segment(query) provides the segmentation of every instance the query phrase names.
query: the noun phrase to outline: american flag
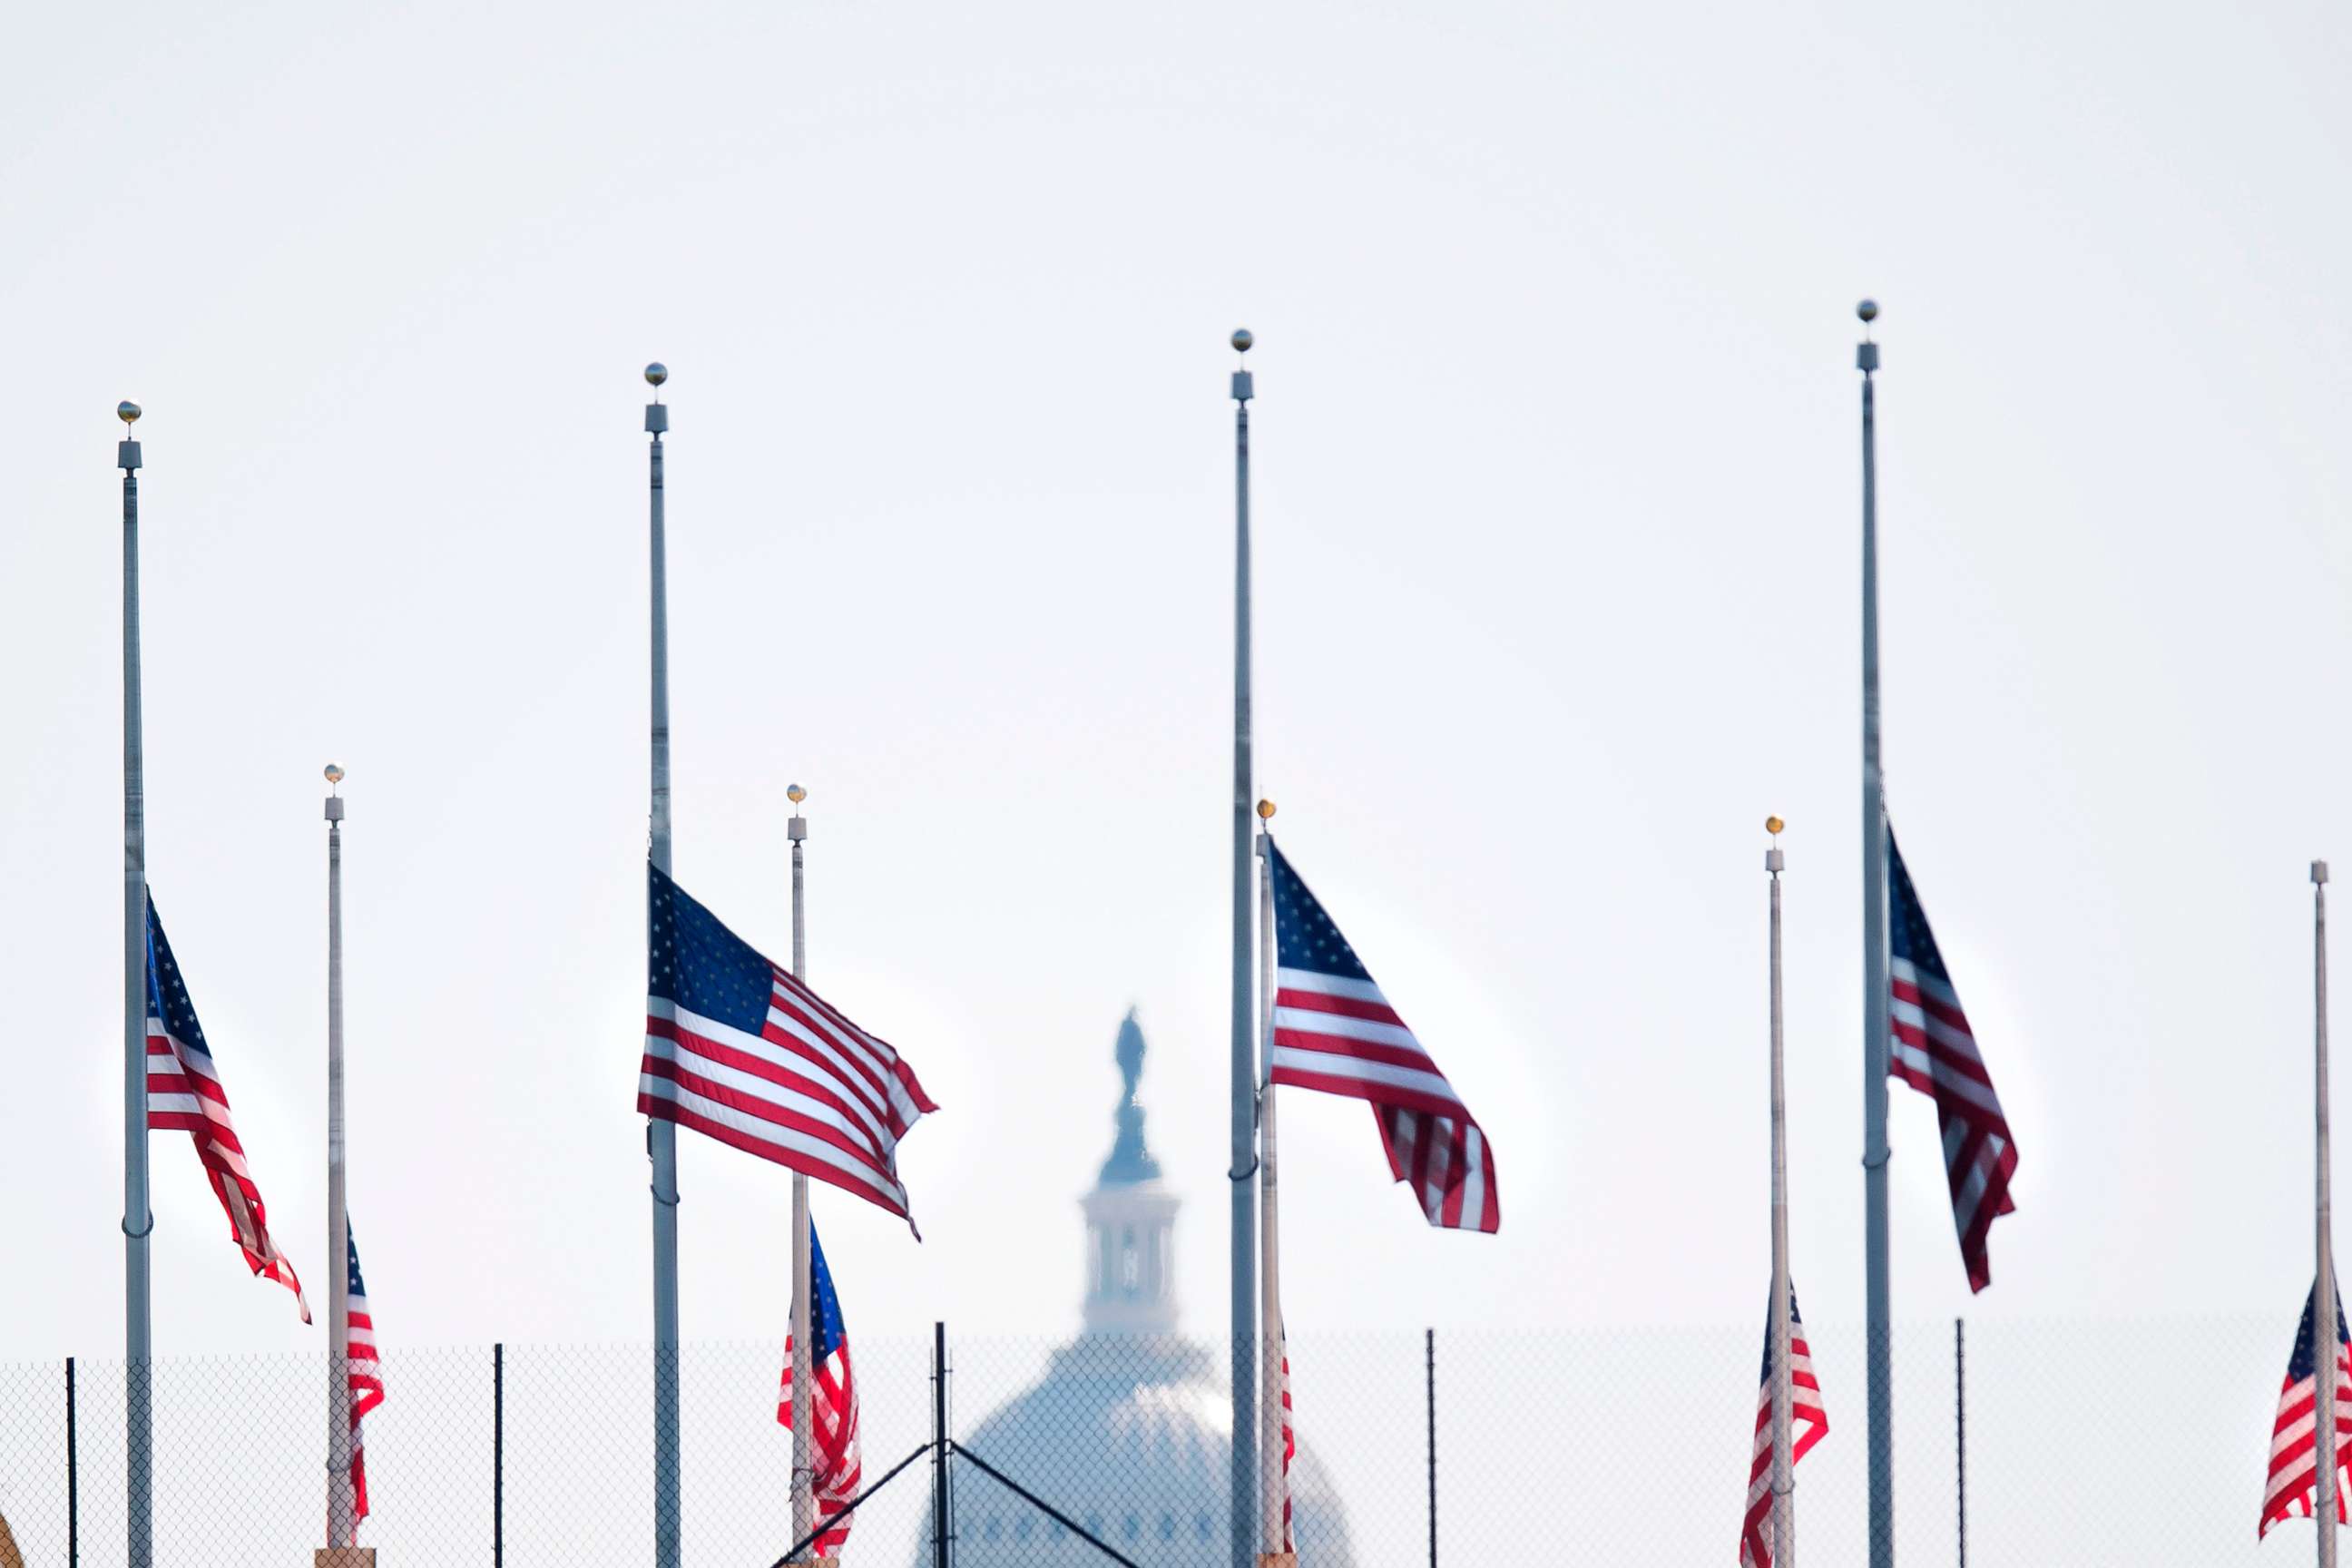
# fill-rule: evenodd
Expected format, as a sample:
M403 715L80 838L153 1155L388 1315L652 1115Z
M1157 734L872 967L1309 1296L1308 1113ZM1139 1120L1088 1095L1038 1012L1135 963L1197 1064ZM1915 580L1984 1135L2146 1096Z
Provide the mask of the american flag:
M1288 1554L1296 1551L1292 1536L1292 1498L1290 1474L1297 1452L1289 1360L1286 1346L1286 1324L1280 1331L1282 1346L1279 1392L1282 1450L1282 1539L1280 1551Z
M1772 1413L1775 1376L1769 1293L1768 1310L1759 1395L1752 1450L1751 1471L1739 1554L1742 1568L1771 1568L1775 1545L1772 1510L1773 1432ZM1822 1394L1798 1312L1793 1286L1790 1295L1791 1470L1829 1429Z
M812 1223L810 1234L812 1280L812 1332L814 1347L811 1378L813 1491L815 1511L812 1524L819 1524L854 1500L862 1483L859 1403L845 1327L835 1289ZM777 1420L788 1429L793 1426L793 1388L795 1345L788 1333ZM835 1556L848 1536L854 1515L820 1534L816 1544L819 1555Z
M347 1219L348 1284L346 1373L351 1400L351 1458L355 1542L357 1521L370 1513L363 1455L362 1418L383 1402L384 1394L372 1318L355 1245Z
M1963 1261L1973 1291L1981 1291L1990 1283L1988 1237L1993 1220L2014 1210L2009 1189L2018 1159L1999 1100L1890 828L1887 840L1890 868L1892 1021L1889 1074L1934 1099L1938 1112L1948 1185Z
M2317 1472L2315 1451L2316 1359L2315 1335L2316 1280L2305 1308L2275 1415L2263 1507L2258 1531L2258 1540L2282 1519L2311 1517L2315 1511ZM2352 1452L2352 1348L2340 1304L2336 1315L2336 1522L2347 1522L2345 1464Z
M646 1033L636 1109L646 1116L674 1122L853 1193L913 1223L895 1164L896 1145L921 1115L935 1110L910 1068L888 1044L865 1032L746 943L649 862L649 970Z
M1277 974L1274 1013L1272 1081L1370 1101L1395 1179L1410 1185L1433 1226L1493 1233L1499 1228L1499 1205L1491 1148L1462 1100L1395 1011L1318 901L1269 838L1276 913Z
M232 1121L226 1093L151 896L148 900L147 1007L148 1125L151 1130L183 1130L188 1131L251 1271L279 1282L295 1294L303 1322L312 1321L298 1277L268 1233L265 1205L250 1173Z

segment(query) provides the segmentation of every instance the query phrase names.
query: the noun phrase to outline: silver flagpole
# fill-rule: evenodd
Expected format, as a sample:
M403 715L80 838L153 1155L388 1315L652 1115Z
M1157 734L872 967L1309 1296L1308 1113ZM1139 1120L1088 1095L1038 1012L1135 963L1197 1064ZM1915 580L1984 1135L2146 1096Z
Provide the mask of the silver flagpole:
M807 1176L795 1171L792 1178L793 1289L792 1331L793 1340L792 1397L792 1486L793 1539L797 1542L810 1533L816 1521L814 1493L812 1428L813 1324L810 1193ZM803 850L808 826L798 808L807 794L795 783L786 792L795 809L787 825L792 860L792 962L794 979L805 981L805 942Z
M1769 1085L1771 1164L1770 1205L1772 1267L1770 1321L1774 1373L1771 1415L1773 1555L1780 1568L1795 1568L1793 1475L1791 1450L1791 1334L1788 1237L1786 1114L1783 1067L1784 1058L1781 875L1785 859L1777 841L1784 825L1778 816L1768 817L1766 826L1774 839L1764 860L1769 879Z
M675 1123L649 1118L646 1132L651 1173L655 1349L654 1447L656 1568L679 1568L681 1547L679 1386L679 1317L677 1279L677 1192ZM657 362L646 367L645 378L657 392L646 412L645 429L651 436L649 485L651 635L651 783L649 854L653 864L667 875L672 868L671 805L667 673L664 435L668 427L668 410L659 400L659 389L667 378L667 367Z
M1255 1426L1245 1414L1255 1408L1255 1327L1256 1310L1252 1178L1255 1173L1255 1012L1252 994L1253 889L1251 648L1248 405L1254 395L1253 374L1248 370L1234 371L1231 394L1236 404L1234 753L1232 868L1231 1156L1231 1408L1234 1415L1229 1500L1229 1556L1234 1568L1253 1568L1249 1528L1255 1495ZM1236 353L1245 353L1255 340L1243 329L1230 339Z
M1263 1474L1260 1568L1295 1568L1285 1542L1282 1519L1285 1485L1282 1459L1281 1361L1285 1352L1279 1287L1279 1237L1276 1110L1277 1099L1273 1080L1275 977L1276 958L1270 825L1276 809L1272 800L1260 800L1255 810L1265 827L1256 840L1260 865L1259 932L1259 1016L1261 1046L1259 1161L1261 1261L1260 1463Z
M1856 311L1865 326L1865 339L1857 350L1857 366L1863 374L1863 860L1865 992L1864 1091L1868 1447L1870 1568L1891 1568L1894 1561L1891 1407L1891 1304L1888 1269L1887 1163L1889 1156L1886 1129L1891 1011L1886 903L1887 837L1880 746L1874 432L1874 374L1879 364L1878 346L1866 335L1879 308L1865 299Z
M356 1505L352 1482L348 1326L349 1302L344 1074L341 826L345 815L338 786L345 774L340 766L329 764L324 774L331 788L323 808L328 826L328 1145L330 1378L327 1497L327 1545L331 1551L355 1545Z
M152 1545L152 1334L149 1240L153 1224L149 1197L146 1020L151 1007L146 990L148 912L144 864L143 734L141 662L137 473L142 465L141 445L131 434L142 410L126 400L117 411L126 428L117 454L122 473L124 809L124 1201L121 1226L126 1244L126 1559L129 1568L151 1568Z
M2317 1492L2315 1500L2318 1568L2334 1568L2336 1559L2338 1452L2336 1397L2339 1349L2335 1333L2338 1310L2332 1260L2331 1182L2325 886L2329 877L2326 861L2315 860L2309 871L2314 887L2315 947L2315 1047L2316 1286L2314 1321L2315 1427Z

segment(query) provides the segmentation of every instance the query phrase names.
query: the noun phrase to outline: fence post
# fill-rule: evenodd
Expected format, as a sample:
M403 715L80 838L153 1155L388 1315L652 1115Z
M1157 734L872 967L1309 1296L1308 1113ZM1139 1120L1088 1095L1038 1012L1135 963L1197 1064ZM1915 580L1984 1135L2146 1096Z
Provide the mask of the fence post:
M503 1342L494 1342L493 1373L493 1568L503 1568Z
M1431 1327L1425 1330L1425 1402L1427 1423L1427 1463L1429 1563L1432 1568L1436 1568L1438 1561L1435 1392L1434 1371L1434 1330Z
M948 1368L944 1322L935 1321L933 1426L934 1499L933 1568L950 1568L950 1540L949 1437L947 1420L947 1388Z
M68 1568L79 1568L79 1509L78 1436L76 1359L69 1355L65 1363L67 1478L68 1518Z
M1967 1533L1965 1362L1964 1319L1955 1318L1956 1451L1958 1544L1958 1568L1967 1568Z

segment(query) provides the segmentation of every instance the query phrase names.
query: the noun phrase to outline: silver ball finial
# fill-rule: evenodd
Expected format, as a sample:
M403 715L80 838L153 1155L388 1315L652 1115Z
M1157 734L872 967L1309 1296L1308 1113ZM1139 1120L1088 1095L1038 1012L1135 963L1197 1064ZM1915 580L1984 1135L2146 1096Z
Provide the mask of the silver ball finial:
M1856 313L1859 319L1865 323L1874 322L1878 316L1879 309L1877 302L1874 300L1864 299L1856 306Z
M650 384L656 387L663 385L667 378L668 373L665 364L657 361L646 365L644 372L644 378Z
M339 786L345 776L345 772L339 764L328 763L323 771L323 775L331 786Z
M1245 328L1237 330L1233 333L1230 341L1233 348L1238 353L1246 353L1254 344L1254 334Z
M136 422L142 416L143 412L140 405L127 399L119 404L117 411L118 417L128 426Z

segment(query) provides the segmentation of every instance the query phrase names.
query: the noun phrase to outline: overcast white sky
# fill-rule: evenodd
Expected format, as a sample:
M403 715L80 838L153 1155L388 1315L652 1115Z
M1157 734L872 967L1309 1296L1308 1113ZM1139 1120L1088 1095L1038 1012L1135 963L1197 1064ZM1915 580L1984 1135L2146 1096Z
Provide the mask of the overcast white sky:
M678 878L757 944L788 952L784 784L809 785L812 981L909 1056L943 1109L901 1151L927 1239L831 1192L818 1211L854 1326L1051 1334L1076 1324L1081 1194L1110 1141L1115 1026L1140 1007L1152 1143L1179 1190L1188 1322L1223 1328L1232 331L1258 332L1259 759L1292 855L1491 1132L1507 1217L1499 1238L1433 1235L1391 1186L1361 1107L1286 1097L1286 1309L1294 1331L1697 1322L1754 1333L1767 1270L1763 816L1787 816L1794 1255L1810 1319L1860 1317L1856 298L1881 299L1885 748L1894 816L2022 1153L1988 1294L1967 1299L1925 1099L1894 1098L1895 1301L1906 1320L2270 1313L2283 1353L2310 1275L2310 857L2352 853L2343 688L2352 666L2345 13L2337 6L1202 5L1150 12L1089 6L45 7L19 17L0 70L0 297L11 301L0 426L8 459L0 928L16 1034L6 1155L16 1251L45 1284L6 1301L8 1356L121 1353L118 398L142 401L149 868L284 1244L323 1295L323 763L346 765L352 1211L387 1343L646 1337L646 1178L634 1096L645 963L645 361L667 361ZM788 1278L783 1173L684 1138L684 1325L697 1340L780 1334ZM247 1279L184 1139L154 1140L158 1350L316 1348L278 1291Z

